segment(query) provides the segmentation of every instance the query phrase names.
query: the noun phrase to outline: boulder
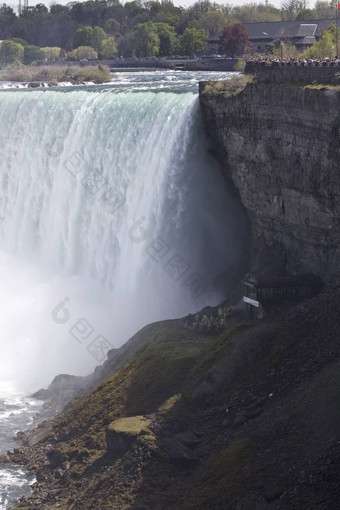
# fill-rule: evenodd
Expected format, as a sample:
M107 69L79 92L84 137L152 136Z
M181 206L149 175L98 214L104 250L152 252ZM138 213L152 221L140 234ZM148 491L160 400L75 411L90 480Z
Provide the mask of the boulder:
M136 439L141 435L151 433L148 427L150 426L151 420L143 416L135 416L133 417L121 418L111 423L106 431L106 440L108 453L109 452L119 456L124 454L131 446Z

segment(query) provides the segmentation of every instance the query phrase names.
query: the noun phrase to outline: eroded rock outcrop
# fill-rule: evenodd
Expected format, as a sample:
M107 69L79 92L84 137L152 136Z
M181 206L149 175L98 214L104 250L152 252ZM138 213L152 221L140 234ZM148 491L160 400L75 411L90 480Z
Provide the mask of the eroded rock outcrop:
M305 87L297 85L281 84L249 83L243 91L238 94L231 95L214 87L214 82L200 83L200 99L212 148L222 162L225 171L238 189L252 226L252 269L259 274L288 273L314 273L331 285L340 281L340 91L336 88Z

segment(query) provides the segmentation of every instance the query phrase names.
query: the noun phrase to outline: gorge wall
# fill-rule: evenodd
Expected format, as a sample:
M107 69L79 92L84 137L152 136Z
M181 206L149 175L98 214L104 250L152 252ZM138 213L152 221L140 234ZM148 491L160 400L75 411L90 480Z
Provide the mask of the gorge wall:
M230 93L218 82L204 82L200 84L200 98L207 132L212 149L221 161L226 175L234 182L250 220L252 231L252 270L260 276L287 273L294 274L313 273L332 285L340 282L340 91L338 87L307 87L295 84L260 83L250 82L240 93Z

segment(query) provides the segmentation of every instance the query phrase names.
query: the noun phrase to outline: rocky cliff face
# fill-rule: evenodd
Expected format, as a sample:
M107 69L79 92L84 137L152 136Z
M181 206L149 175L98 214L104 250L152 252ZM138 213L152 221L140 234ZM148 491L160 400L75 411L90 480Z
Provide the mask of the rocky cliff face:
M252 269L259 274L288 273L295 274L312 272L331 285L340 280L340 89L305 88L299 85L250 83L238 94L230 95L211 82L200 83L200 99L208 133L213 151L218 155L228 176L231 177L239 192L252 226Z

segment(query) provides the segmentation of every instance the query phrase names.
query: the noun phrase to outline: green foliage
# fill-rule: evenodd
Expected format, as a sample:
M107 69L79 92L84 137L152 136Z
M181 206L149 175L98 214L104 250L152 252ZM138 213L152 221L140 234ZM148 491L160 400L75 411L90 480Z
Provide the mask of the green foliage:
M80 28L75 32L73 39L73 47L76 48L80 46L91 46L92 42L93 33L93 29L89 26L84 26L86 27Z
M336 6L335 2L331 0L330 1L320 0L315 3L314 12L315 10L316 16L315 14L316 19L330 19L334 18L334 13Z
M127 57L131 57L135 56L135 44L134 35L132 31L119 38L118 43L118 53L120 56Z
M177 52L178 41L176 32L174 27L166 23L155 23L154 25L158 35L159 39L159 56L169 56Z
M296 17L296 20L310 20L314 18L315 14L313 10L305 8L306 9L301 10Z
M24 55L24 47L20 44L16 43L12 41L3 41L0 46L0 67L4 67L9 64L18 63L22 62Z
M53 62L61 58L61 48L57 47L44 47L40 49L42 50L44 54L44 58L48 60L47 61Z
M15 42L19 44L20 44L25 47L26 46L28 45L27 41L23 40L25 39L19 38L12 38L13 42Z
M26 66L34 62L44 61L45 56L44 52L39 47L32 45L28 45L24 47L24 51L23 62Z
M269 43L266 48L265 53L268 55L273 55L277 54L277 50L274 43Z
M100 56L103 59L109 59L114 58L114 57L117 53L117 45L116 41L114 37L109 37L101 41Z
M98 55L96 51L90 46L80 46L68 53L67 57L69 60L73 60L76 61L84 59L89 60L94 60L98 59Z
M160 44L160 39L155 24L148 22L150 23L146 23L138 24L135 29L134 36L134 42L135 52L137 57L145 57L157 55L159 54Z
M305 51L302 55L305 58L310 58L312 59L329 57L330 58L334 56L336 51L335 46L335 26L333 31L332 28L325 30L319 40L315 42L312 46Z
M277 50L280 52L280 56L282 52L283 59L284 58L288 59L291 58L296 58L300 55L299 54L295 46L291 44L288 44L282 43L279 49Z
M237 62L234 67L234 71L237 72L244 72L246 63L246 60L243 58L239 58L237 61Z
M91 46L96 50L94 51L100 52L102 42L107 38L106 34L102 28L98 26L94 26L91 37L91 42L90 46Z
M116 19L110 18L105 22L104 28L106 32L120 33L120 24Z
M221 11L211 11L203 14L200 19L199 22L202 28L207 31L210 36L218 33L223 30L224 27L229 24L229 16Z
M203 51L206 47L206 43L205 41L208 35L206 31L203 29L190 28L186 28L183 34L180 38L180 43L181 51L183 55L189 55L198 51Z

